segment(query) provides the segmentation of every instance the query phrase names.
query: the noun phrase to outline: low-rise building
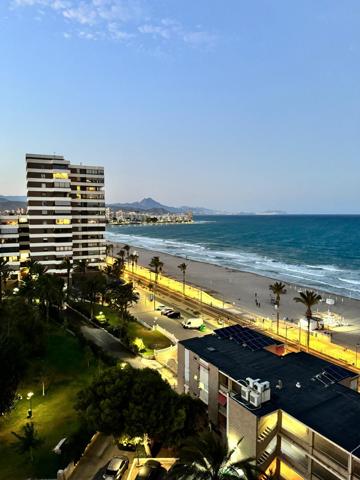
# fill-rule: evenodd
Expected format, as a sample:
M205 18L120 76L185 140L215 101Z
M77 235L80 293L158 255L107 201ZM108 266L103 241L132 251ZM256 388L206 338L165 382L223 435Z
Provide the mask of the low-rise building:
M214 428L227 438L232 448L239 442L239 457L252 457L263 471L272 471L280 479L308 479L341 480L360 479L360 396L358 392L358 375L352 371L338 366L304 352L298 352L254 330L236 325L216 330L213 334L181 341L178 345L178 387L180 392L189 392L192 396L200 398L207 406L209 418Z

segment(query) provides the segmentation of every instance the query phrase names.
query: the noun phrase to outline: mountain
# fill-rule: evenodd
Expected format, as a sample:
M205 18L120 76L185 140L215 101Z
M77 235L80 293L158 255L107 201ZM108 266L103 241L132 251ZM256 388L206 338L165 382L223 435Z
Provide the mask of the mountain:
M131 211L143 211L151 213L184 213L191 212L196 215L213 215L225 213L201 207L193 207L187 206L173 207L164 205L160 203L149 197L136 202L128 203L117 203L109 204L108 207L115 209Z
M27 197L25 196L0 196L2 198L4 198L10 201L23 202L27 202Z
M26 197L14 196L8 196L10 197L2 196L0 194L0 210L4 211L7 210L16 210L22 208L26 208ZM21 199L22 200L17 200L17 199Z

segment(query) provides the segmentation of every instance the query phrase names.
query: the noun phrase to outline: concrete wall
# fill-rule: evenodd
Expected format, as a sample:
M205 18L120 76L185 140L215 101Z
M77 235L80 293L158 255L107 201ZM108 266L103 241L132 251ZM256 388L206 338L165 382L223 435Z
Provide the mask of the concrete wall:
M209 418L212 423L217 426L218 422L218 412L219 406L218 402L219 382L219 372L217 368L209 363L209 385L208 408L208 412Z
M185 364L185 349L183 345L179 343L177 346L177 387L178 393L180 393L181 394L185 392L184 386Z
M230 447L234 447L238 441L242 438L238 451L239 451L238 458L241 459L250 457L255 458L256 456L257 442L258 420L255 414L241 405L229 395L228 400L228 428L227 426L228 439Z

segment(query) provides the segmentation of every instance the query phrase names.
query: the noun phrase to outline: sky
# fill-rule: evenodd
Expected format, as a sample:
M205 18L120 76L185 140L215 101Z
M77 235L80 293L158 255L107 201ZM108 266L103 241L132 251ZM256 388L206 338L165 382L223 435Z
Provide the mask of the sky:
M20 195L25 193L25 153L57 153L72 161L106 166L106 201L130 202L150 196L165 204L201 206L232 211L257 211L277 209L295 213L360 213L360 2L356 0L303 0L299 2L282 0L0 0L0 195Z

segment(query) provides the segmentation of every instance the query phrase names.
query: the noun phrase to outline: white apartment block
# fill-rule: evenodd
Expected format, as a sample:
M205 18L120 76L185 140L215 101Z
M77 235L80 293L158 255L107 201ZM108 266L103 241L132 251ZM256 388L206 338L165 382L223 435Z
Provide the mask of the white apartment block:
M27 195L28 199L29 248L30 257L47 266L50 273L66 273L60 266L66 256L75 261L84 260L90 266L99 265L105 259L105 248L103 236L105 228L104 171L102 167L95 167L71 165L64 157L55 155L42 155L26 154Z
M73 255L74 261L86 261L89 265L96 266L102 263L105 259L105 244L104 233L106 225L105 212L104 181L104 171L103 167L92 167L80 165L70 165L72 223L73 241Z

